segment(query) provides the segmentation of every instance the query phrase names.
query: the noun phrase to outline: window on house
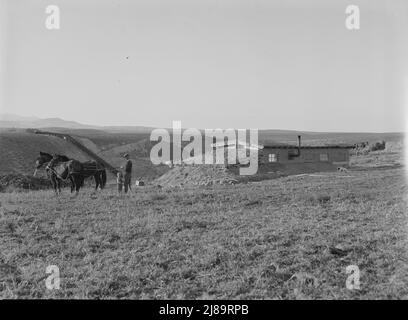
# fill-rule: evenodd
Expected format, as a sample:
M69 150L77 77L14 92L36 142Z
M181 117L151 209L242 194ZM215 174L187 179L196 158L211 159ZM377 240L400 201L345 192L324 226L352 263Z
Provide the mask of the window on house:
M277 162L277 155L275 154L269 154L268 157L269 162Z
M328 154L327 153L324 153L320 154L320 161L328 161Z

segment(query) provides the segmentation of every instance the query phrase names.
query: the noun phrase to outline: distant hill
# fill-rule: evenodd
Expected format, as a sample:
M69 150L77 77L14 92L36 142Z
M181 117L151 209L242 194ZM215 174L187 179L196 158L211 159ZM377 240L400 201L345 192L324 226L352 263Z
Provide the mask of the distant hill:
M63 132L70 134L74 134L87 136L89 134L94 136L98 133L103 136L107 133L121 134L146 134L147 136L156 128L143 126L100 126L84 124L74 121L69 121L59 118L47 118L43 119L31 116L21 116L13 114L0 114L0 128L46 128L50 131ZM336 141L349 143L353 142L372 141L382 138L384 140L400 140L404 133L377 133L355 132L317 132L289 130L267 129L259 129L259 143L296 141L298 135L301 135L304 141L319 140L317 141L329 140L335 143ZM166 129L171 133L171 128ZM201 133L205 132L200 128ZM70 131L75 128L75 132Z
M276 141L286 143L297 143L297 136L300 135L302 139L302 143L306 145L338 144L351 144L363 142L373 142L381 140L390 141L399 141L404 139L404 134L399 132L391 133L375 133L353 132L312 132L288 130L268 130L259 130L259 143L264 144L268 144L276 142Z
M0 127L7 128L37 128L54 127L77 128L96 128L93 126L86 125L73 121L68 121L58 118L48 118L42 119L34 117L24 117L12 114L0 114Z
M154 128L142 126L99 126L84 124L74 121L69 121L59 118L43 118L21 116L13 114L0 114L0 128L54 128L77 129L90 129L103 130L107 132L121 132L144 133L150 133Z
M5 121L17 121L15 122L21 121L25 121L27 122L41 120L37 117L33 116L21 116L13 114L6 113L4 114L0 114L0 120Z

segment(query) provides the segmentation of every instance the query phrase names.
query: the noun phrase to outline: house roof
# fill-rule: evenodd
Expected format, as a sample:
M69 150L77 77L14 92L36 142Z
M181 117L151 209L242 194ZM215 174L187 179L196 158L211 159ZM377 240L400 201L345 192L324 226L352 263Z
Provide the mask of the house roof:
M227 143L223 141L216 143L211 144L211 147L216 148L232 148L239 147L237 148L256 149L298 149L297 145L283 143L265 144L266 145L258 144L250 144L246 142L238 141L234 140ZM303 145L299 148L304 149L351 149L355 147L352 145L341 144L337 145L321 145L315 146L307 145Z
M213 148L234 148L238 147L238 148L257 149L261 149L264 147L261 145L255 144L251 144L247 142L241 141L231 140L233 141L229 141L226 143L223 141L215 143L212 143L211 146Z
M300 149L351 149L355 147L351 145L322 145L320 146L301 146ZM263 149L298 149L298 146L292 145L264 145Z

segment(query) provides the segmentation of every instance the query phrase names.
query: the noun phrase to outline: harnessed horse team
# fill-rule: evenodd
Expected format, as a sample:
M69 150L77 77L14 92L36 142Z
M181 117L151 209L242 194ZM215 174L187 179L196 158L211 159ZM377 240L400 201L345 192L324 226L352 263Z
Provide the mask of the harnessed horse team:
M34 175L35 176L38 170L46 164L45 169L48 176L53 186L54 190L57 195L61 192L61 183L65 181L70 181L71 185L71 194L75 189L75 194L77 195L84 182L84 179L93 176L96 184L95 191L99 188L104 189L106 182L106 170L104 166L97 162L92 160L84 162L69 158L63 155L52 155L41 151L36 160Z

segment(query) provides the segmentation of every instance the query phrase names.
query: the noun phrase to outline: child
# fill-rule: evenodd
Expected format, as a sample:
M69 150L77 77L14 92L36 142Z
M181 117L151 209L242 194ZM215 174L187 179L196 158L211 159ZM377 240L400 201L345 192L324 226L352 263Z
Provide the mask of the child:
M124 181L123 176L123 175L122 171L118 171L117 174L117 183L118 193L121 194Z

